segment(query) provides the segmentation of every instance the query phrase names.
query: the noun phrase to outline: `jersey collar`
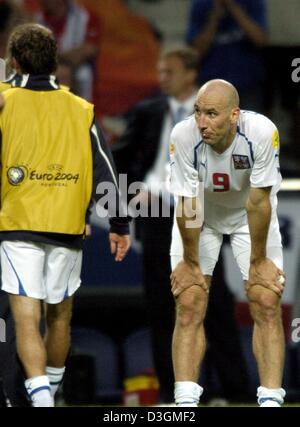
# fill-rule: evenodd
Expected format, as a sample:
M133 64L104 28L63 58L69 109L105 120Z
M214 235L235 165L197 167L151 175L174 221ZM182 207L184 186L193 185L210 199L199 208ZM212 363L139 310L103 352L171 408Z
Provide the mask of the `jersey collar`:
M25 74L21 75L15 75L15 77L11 83L12 87L19 87L39 91L50 91L60 89L59 83L55 75L36 75Z

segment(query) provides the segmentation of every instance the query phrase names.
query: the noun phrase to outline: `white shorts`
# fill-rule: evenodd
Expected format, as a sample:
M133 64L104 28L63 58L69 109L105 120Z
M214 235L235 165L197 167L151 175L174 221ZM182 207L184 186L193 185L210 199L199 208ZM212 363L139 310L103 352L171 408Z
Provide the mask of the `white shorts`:
M220 251L223 240L223 234L205 225L200 235L200 249L199 247L201 269L204 275L212 276ZM251 243L248 225L243 225L230 235L230 241L234 257L238 265L244 280L248 279L250 263ZM271 221L269 231L267 243L267 257L273 261L278 268L283 269L283 256L281 238L277 216L274 216ZM171 252L170 250L172 271L182 259L183 253L182 241L176 221L174 221L172 235Z
M40 243L20 241L3 241L0 248L2 277L2 290L8 293L26 296L42 300L51 304L57 304L73 294L79 287L81 282L80 277L82 261L82 251L77 249L72 249Z

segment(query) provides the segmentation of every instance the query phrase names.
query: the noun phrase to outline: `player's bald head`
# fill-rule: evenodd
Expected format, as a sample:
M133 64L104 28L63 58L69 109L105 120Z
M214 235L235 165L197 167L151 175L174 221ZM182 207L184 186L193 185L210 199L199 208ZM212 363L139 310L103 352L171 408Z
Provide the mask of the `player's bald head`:
M232 108L230 109L239 107L239 96L237 91L235 87L229 82L225 80L219 79L214 79L216 80L211 80L204 84L200 89L197 96L197 99L207 95L213 97L218 103L222 103L225 107Z

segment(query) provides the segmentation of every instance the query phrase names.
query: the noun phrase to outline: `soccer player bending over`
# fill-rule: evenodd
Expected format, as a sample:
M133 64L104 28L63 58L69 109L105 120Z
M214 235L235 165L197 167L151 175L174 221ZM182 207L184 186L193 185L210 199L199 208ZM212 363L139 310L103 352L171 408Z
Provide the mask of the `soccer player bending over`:
M251 314L254 321L253 340L253 349L258 368L260 384L257 390L259 406L278 407L283 403L285 392L281 387L284 362L284 335L281 315L280 300L284 287L284 280L281 236L276 212L277 200L276 196L281 180L279 169L279 136L275 125L263 115L239 109L239 96L235 88L229 82L222 80L213 80L208 82L199 90L195 105L195 114L174 127L171 137L173 155L171 159L171 188L178 199L177 210L177 220L174 225L171 254L173 272L171 277L172 291L176 299L176 321L173 339L173 362L175 373L175 401L178 406L197 406L204 388L197 384L205 351L205 335L203 326L212 274L218 258L224 234L229 235L233 252L244 280ZM204 207L199 202L201 186L204 190ZM199 219L204 208L203 230Z

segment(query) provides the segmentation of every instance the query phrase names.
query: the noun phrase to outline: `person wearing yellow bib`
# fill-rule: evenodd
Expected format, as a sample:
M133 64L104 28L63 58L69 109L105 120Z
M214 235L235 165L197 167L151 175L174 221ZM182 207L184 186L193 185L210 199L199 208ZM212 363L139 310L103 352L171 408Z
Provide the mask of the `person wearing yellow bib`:
M16 328L17 348L26 376L25 386L34 406L54 406L54 393L63 377L64 367L70 344L70 327L72 296L79 287L82 258L82 247L89 208L92 202L101 203L104 194L99 191L99 185L106 185L110 188L108 213L110 225L109 237L111 250L118 262L123 260L130 246L128 218L121 209L117 180L110 152L100 129L94 119L94 106L68 91L61 89L54 75L57 64L57 44L51 31L39 24L26 24L18 27L12 33L8 42L8 51L12 68L22 77L15 86L3 92L4 106L0 112L1 168L0 250L2 271L2 290L8 293ZM44 341L39 330L41 307L41 300L46 303L46 333Z
M0 289L0 325L5 324L5 330L0 329L2 333L1 337L6 336L4 341L0 338L1 347L0 356L0 407L5 407L9 406L16 407L23 407L30 406L30 404L24 384L23 374L16 352L16 340L13 321L11 311L9 308L8 295ZM1 93L9 88L18 77L17 75L14 75L4 82L0 81L0 111L4 104L4 99Z

